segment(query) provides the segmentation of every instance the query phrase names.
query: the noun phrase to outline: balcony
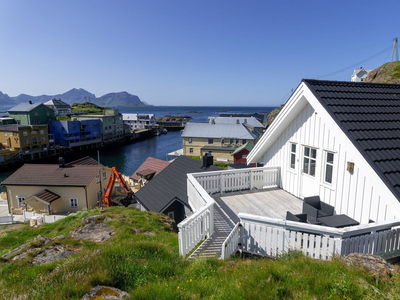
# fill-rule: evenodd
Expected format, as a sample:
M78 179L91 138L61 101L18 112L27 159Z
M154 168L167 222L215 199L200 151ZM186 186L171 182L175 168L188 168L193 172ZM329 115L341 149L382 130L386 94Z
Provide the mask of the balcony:
M316 259L329 260L334 255L345 255L355 252L369 253L380 255L386 258L398 255L400 248L400 223L396 220L391 220L342 228L340 229L318 225L288 221L285 220L286 212L301 213L303 201L280 188L280 168L267 167L187 174L187 187L189 203L195 212L185 220L178 224L179 232L179 247L180 255L185 256L194 249L197 244L204 241L190 256L216 256L224 259L234 254L239 250L245 252L263 256L275 257L290 250L301 250L305 255Z

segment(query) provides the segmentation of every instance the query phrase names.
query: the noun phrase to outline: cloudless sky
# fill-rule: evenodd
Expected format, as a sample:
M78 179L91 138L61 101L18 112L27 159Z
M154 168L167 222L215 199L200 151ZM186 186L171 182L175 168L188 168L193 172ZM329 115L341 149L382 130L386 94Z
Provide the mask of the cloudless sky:
M394 38L400 35L399 18L400 1L338 0L253 1L233 0L125 0L0 0L0 91L13 97L23 93L35 96L44 94L51 95L63 93L73 88L83 88L99 97L107 93L125 91L139 96L141 100L157 105L274 106L284 103L303 78L308 78L349 81L354 69L361 67L374 69L390 61Z

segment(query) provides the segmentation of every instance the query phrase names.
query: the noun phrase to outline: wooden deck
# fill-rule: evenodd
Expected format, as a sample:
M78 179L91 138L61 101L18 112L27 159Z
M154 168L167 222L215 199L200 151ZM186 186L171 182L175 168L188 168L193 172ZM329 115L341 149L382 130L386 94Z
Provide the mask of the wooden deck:
M245 191L214 195L213 198L217 203L236 224L240 219L236 216L239 212L274 218L285 219L286 217L286 212L289 211L294 214L298 214L302 212L302 200L294 196L279 188L273 188L273 189Z

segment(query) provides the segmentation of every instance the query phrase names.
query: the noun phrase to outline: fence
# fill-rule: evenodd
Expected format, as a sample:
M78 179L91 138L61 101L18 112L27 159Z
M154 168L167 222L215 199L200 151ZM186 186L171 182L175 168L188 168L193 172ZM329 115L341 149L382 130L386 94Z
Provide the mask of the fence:
M10 224L14 223L14 219L12 214L10 214L6 216L0 216L0 224L8 224L12 223Z
M31 212L24 210L23 211L24 222L26 222L33 217L39 217L43 218L43 223L53 223L63 218L65 218L65 216L56 215L52 215L40 214L33 212Z
M238 248L238 245L240 241L240 223L237 223L222 245L222 252L221 250L222 256L220 258L225 259L233 255L237 252Z

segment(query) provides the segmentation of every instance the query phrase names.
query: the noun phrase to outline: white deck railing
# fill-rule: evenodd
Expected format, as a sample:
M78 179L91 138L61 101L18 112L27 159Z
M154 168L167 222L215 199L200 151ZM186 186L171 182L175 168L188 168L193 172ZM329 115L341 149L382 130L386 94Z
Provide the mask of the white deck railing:
M228 258L233 255L238 251L238 247L240 240L240 223L237 223L222 245L221 258L224 259Z
M243 190L250 190L254 188L261 189L266 188L270 188L279 186L280 176L280 168L276 167L264 167L260 168L253 168L234 170L229 170L198 173L192 174L193 176L208 193L218 193L231 192Z
M311 258L326 260L331 259L333 255L347 255L354 252L388 256L400 250L400 222L396 220L386 221L376 223L366 224L339 229L329 227L282 220L265 217L239 213L240 223L242 227L240 235L241 237L241 246L243 251L259 255L276 257L281 254L296 250Z
M179 232L179 249L180 255L185 256L202 240L213 235L214 231L214 201L209 194L216 193L223 193L229 191L235 191L256 188L260 189L279 186L279 168L263 167L265 168L253 168L238 170L228 170L209 172L196 173L187 175L187 192L189 204L194 211L194 213L182 222L178 224Z
M6 216L0 216L0 224L12 224L14 222L13 217L13 216L14 215L10 214Z
M67 216L53 215L40 214L35 212L31 212L24 210L23 211L24 222L26 222L33 217L38 217L42 218L44 224L45 223L53 223L61 219L66 217Z

